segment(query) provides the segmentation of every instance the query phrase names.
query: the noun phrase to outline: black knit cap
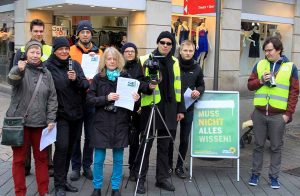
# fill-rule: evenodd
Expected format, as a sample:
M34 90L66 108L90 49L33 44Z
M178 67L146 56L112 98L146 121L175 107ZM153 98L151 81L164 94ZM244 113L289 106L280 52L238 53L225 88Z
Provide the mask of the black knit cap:
M79 32L83 30L88 30L92 33L90 34L93 34L93 30L91 22L87 20L83 20L81 21L80 21L77 27L76 32L77 37L79 33Z
M68 40L64 37L56 37L54 40L52 49L54 53L58 48L62 47L66 47L70 48L70 45Z
M136 55L138 53L137 50L137 48L135 44L130 42L128 42L124 44L121 49L121 53L124 54L124 52L126 49L126 48L130 47L134 48Z
M157 42L156 43L158 44L160 40L164 38L168 38L172 41L174 38L172 34L168 31L164 31L162 32L161 32L157 39ZM174 44L173 42L172 44Z

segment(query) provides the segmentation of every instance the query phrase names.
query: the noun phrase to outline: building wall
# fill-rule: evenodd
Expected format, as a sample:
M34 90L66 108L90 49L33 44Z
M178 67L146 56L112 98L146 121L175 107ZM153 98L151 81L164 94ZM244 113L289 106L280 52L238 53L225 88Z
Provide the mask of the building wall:
M293 39L292 52L292 58L293 62L297 65L298 69L298 73L299 75L300 65L300 30L300 0L296 0L295 10L294 23Z
M219 87L220 90L237 90L245 94L249 93L246 87L249 72L244 72L240 60L241 49L240 46L240 36L241 32L240 27L243 14L247 14L259 16L270 16L275 20L279 18L284 19L293 19L285 21L291 21L295 24L279 24L280 31L284 32L285 36L283 40L286 47L286 51L290 54L291 59L298 65L300 65L300 50L298 46L300 45L300 0L222 0L221 27L220 54ZM175 7L179 8L183 6L183 0L146 0L146 11L129 12L128 25L128 41L134 42L138 46L140 55L148 53L157 47L156 43L156 39L160 32L166 30L170 31L172 9ZM29 24L32 19L37 18L44 20L46 24L45 39L47 43L51 44L52 39L51 34L51 26L53 22L53 11L29 10L25 9L29 0L19 0L14 3L15 8L14 10L15 30L16 34L15 41L16 48L18 48L26 43L30 39ZM208 89L212 89L214 70L214 62L215 28L216 19L214 14L205 16L206 20L206 26L209 32L208 37L210 46L204 69L205 78ZM1 19L7 17L5 13L0 13ZM184 14L176 12L176 14Z
M136 43L139 49L139 54L142 55L148 53L152 51L157 47L156 40L161 31L171 31L170 21L171 23L171 0L146 0L146 12L133 12L129 15L128 32L128 40L132 42Z

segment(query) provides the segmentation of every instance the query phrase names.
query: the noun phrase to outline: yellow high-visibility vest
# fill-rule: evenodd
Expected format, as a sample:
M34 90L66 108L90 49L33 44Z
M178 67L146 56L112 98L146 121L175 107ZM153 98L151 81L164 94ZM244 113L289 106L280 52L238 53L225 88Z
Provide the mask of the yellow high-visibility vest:
M176 102L181 102L181 80L179 63L178 59L172 56L173 60L175 61L173 65L174 79L174 86L175 96ZM153 95L142 94L141 103L141 107L150 105L153 101ZM159 85L158 84L154 90L155 100L155 104L159 103L161 99L159 87ZM149 59L149 55L151 54L146 54L148 55L142 56L140 58L141 65L143 65L146 60ZM149 76L149 71L147 67L146 66L145 72L145 76Z
M265 106L268 104L275 108L286 110L287 106L290 84L290 79L292 71L293 63L291 62L285 62L287 63L282 63L277 74L275 79L276 83L276 87L270 87L266 85L263 85L260 89L256 90L253 102L255 106ZM260 61L257 65L257 70L258 78L261 78L265 72L270 72L270 64L268 60L265 59Z

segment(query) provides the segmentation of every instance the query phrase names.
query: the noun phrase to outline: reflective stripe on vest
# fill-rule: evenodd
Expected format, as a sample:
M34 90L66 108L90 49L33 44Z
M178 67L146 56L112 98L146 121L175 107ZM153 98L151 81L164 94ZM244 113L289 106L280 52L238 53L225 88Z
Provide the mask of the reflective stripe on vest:
M42 50L43 56L41 57L41 61L43 62L47 60L50 56L52 52L52 46L47 45L43 45ZM24 54L25 50L25 46L22 46L21 48L21 52L23 52Z
M181 102L181 84L180 69L178 60L174 57L172 55L173 60L175 61L173 65L174 79L174 84L175 96L176 102ZM150 105L153 101L153 95L142 94L141 102L141 106L146 106ZM159 85L157 85L154 91L155 99L155 103L159 103L161 99L159 88ZM149 53L148 55L142 56L140 58L141 65L143 66L144 62L148 59L149 59ZM147 67L145 70L145 76L149 76L149 72Z
M276 83L276 87L268 87L267 85L263 85L262 87L257 90L256 90L253 102L255 106L265 106L268 104L275 108L279 109L286 110L287 106L288 98L289 94L290 80L293 64L292 62L286 62L288 63L283 63L281 64L278 72L275 79ZM257 70L258 78L261 78L265 72L270 72L270 62L265 59L260 61L257 65Z

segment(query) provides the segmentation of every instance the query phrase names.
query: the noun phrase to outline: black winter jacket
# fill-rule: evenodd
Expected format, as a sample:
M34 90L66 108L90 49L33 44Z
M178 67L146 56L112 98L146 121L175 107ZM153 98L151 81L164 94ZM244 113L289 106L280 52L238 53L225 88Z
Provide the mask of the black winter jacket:
M114 101L108 101L107 98L108 94L112 92L116 92L117 80L113 82L113 81L108 80L107 76L103 76L100 74L94 75L94 77L91 85L87 95L87 103L95 106L96 110L94 123L94 127L91 136L91 146L97 148L120 148L128 146L128 136L130 117L130 111L126 109L118 107L115 107L115 111L109 111L105 108L110 105L111 107L114 103ZM126 72L122 72L119 77L130 77Z
M89 84L87 80L79 63L73 60L73 69L76 73L77 77L75 81L69 80L67 75L68 69L68 60L64 61L59 60L53 53L45 63L45 65L51 73L53 78L57 94L58 106L58 110L57 115L67 120L77 120L83 118L83 105L85 101L84 97L89 86Z
M189 61L185 61L181 58L179 58L179 62L181 71L182 93L184 94L184 93L188 87L192 90L198 90L200 93L201 96L204 93L205 89L205 83L203 79L204 77L203 72L199 65L196 61L192 59ZM193 108L194 107L189 107L189 110L192 110Z

